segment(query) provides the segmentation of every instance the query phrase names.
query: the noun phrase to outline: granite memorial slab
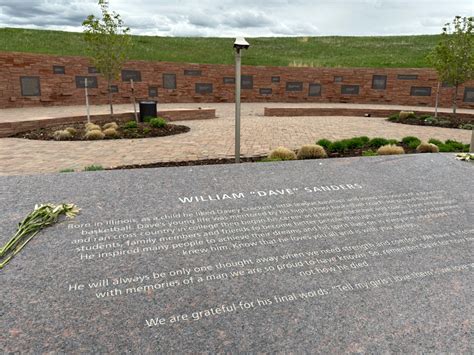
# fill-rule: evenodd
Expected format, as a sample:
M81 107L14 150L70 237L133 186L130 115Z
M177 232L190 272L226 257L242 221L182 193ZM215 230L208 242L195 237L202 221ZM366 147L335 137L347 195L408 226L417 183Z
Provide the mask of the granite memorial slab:
M223 83L226 84L235 84L235 77L224 77L223 79Z
M387 76L385 75L373 75L372 84L372 89L379 90L385 90L387 85Z
M272 88L260 88L259 90L259 94L262 95L272 95Z
M135 82L141 82L142 80L141 76L141 72L137 70L130 70L126 69L128 70L123 70L121 71L122 81L124 82L128 82L131 80L133 80Z
M303 83L301 82L287 82L286 85L286 91L289 92L296 92L303 91Z
M148 96L151 97L157 97L158 95L158 87L154 86L150 86L148 89Z
M184 75L187 76L202 76L202 72L201 70L197 70L188 69L184 70Z
M280 83L280 76L272 76L271 81L273 83Z
M163 85L165 89L174 90L177 88L176 75L174 74L163 74Z
M53 68L53 74L65 74L65 66L54 65Z
M341 94L348 95L358 95L360 90L359 87L359 85L341 85Z
M473 353L472 315L474 214L474 165L456 160L452 154L421 154L415 155L212 166L90 172L0 178L0 242L2 246L14 232L17 223L38 203L76 203L82 211L74 220L67 220L41 231L0 273L0 349L5 353L213 353L217 352L364 353Z
M253 89L253 76L251 75L242 75L241 78L241 89L245 90L249 90Z
M88 73L91 74L99 74L99 70L95 67L88 67Z
M431 96L431 87L411 87L410 94L412 96Z
M466 87L464 91L463 101L466 102L474 102L474 87Z
M76 88L85 88L85 82L87 78L87 87L90 88L98 88L98 81L96 76L76 76L75 79L76 84Z
M309 87L309 96L321 96L322 91L322 87L321 84L310 84Z
M21 78L20 76L21 92L22 96L40 96L41 94L40 82L40 78L36 76L22 76Z
M196 83L195 86L195 92L198 94L211 94L213 91L213 84L211 83Z
M397 77L398 80L416 80L418 79L418 75L414 74L398 74Z
M339 83L343 82L343 76L334 76L334 81L335 83Z

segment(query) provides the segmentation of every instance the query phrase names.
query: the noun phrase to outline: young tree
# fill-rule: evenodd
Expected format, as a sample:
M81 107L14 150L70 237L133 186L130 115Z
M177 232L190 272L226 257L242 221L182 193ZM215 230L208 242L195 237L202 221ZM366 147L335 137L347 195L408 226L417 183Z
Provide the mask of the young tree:
M456 16L452 23L448 23L443 27L440 41L429 56L429 60L438 73L439 80L453 86L454 90L452 101L453 103L453 113L456 114L458 93L459 86L465 82L474 78L474 48L473 17L466 17Z
M108 94L111 116L113 115L112 92L111 88L113 80L118 79L123 65L126 61L128 56L128 51L131 44L130 34L130 27L125 27L120 15L115 12L109 12L109 4L108 0L99 0L98 3L101 9L102 18L99 18L93 15L89 15L83 23L85 39L88 45L94 65L102 75L106 78L108 85Z

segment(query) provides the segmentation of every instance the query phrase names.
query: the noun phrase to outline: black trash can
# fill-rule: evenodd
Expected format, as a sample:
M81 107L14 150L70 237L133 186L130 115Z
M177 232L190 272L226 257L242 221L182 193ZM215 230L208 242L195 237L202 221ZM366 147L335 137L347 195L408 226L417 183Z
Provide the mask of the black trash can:
M155 101L140 101L139 104L140 117L140 121L143 122L145 117L157 117L157 102Z

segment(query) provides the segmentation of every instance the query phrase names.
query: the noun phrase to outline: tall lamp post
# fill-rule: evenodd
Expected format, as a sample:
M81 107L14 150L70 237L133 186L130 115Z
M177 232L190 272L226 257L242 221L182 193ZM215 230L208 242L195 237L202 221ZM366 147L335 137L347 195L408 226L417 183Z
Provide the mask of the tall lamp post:
M243 38L236 38L234 44L234 48L236 52L235 79L235 86L236 90L235 95L236 95L235 100L236 107L235 108L235 162L240 164L240 127L241 105L241 53L242 49L248 49L251 45Z

